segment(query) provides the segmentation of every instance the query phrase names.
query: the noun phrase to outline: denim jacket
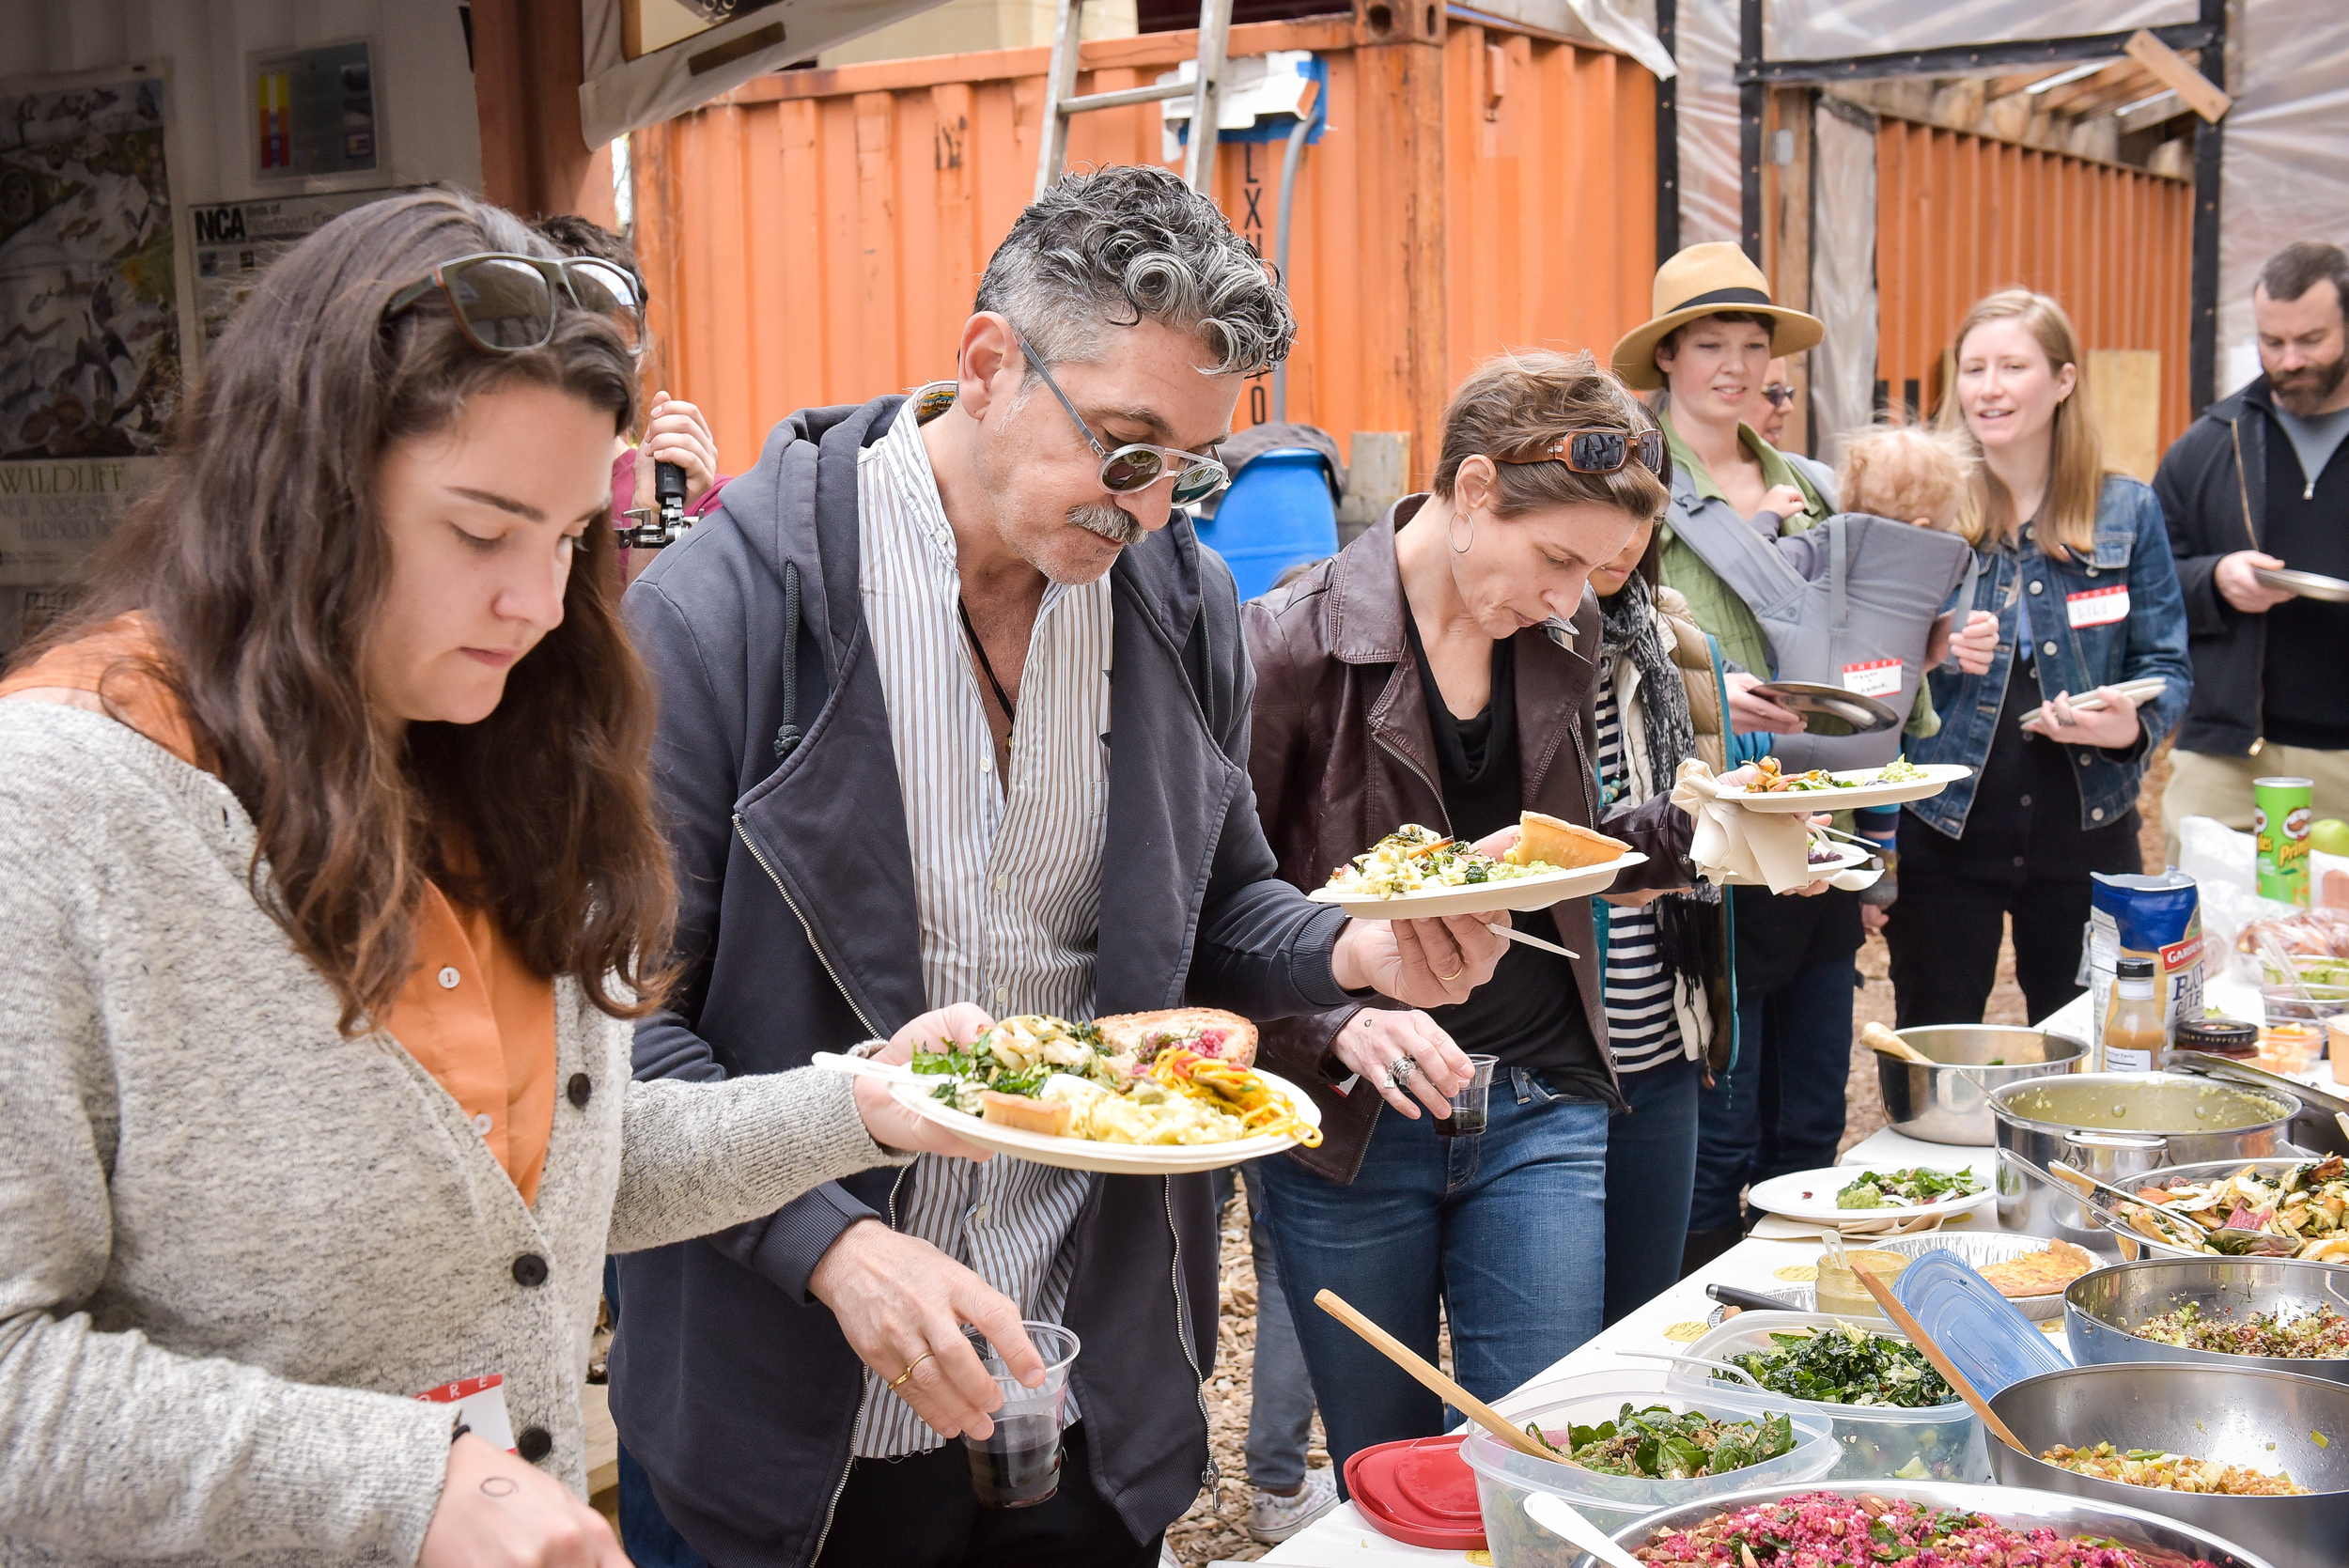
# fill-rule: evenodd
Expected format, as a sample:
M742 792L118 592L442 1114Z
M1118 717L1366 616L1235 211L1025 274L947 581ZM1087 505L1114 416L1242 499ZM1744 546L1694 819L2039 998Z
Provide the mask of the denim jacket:
M2015 660L2022 603L2028 598L2043 691L2077 692L2149 675L2167 678L2167 691L2139 711L2143 731L2127 750L2075 747L2083 831L2115 821L2133 806L2152 751L2183 716L2192 691L2186 612L2161 510L2150 488L2131 478L2108 474L2104 483L2091 559L2052 558L2029 538L1979 551L1971 575L1972 598L1954 621L1960 630L1970 609L1990 611L1999 616L1999 640L1985 675L1967 675L1949 660L1928 677L1942 727L1933 737L1908 737L1904 752L1912 762L1962 764L1980 770L1988 755ZM1978 774L1907 806L1906 810L1948 837L1961 836L1973 802Z

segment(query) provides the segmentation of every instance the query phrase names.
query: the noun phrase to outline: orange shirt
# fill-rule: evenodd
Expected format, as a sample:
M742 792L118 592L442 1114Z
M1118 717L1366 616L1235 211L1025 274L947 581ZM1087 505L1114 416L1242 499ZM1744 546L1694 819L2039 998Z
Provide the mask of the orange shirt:
M556 1071L555 1006L552 982L532 973L488 913L454 903L428 880L415 914L416 967L381 1024L456 1101L527 1203L535 1201L552 1126ZM0 680L0 699L25 695L108 712L191 765L211 770L210 760L200 756L182 707L172 691L129 660L153 658L156 640L143 616L132 613Z

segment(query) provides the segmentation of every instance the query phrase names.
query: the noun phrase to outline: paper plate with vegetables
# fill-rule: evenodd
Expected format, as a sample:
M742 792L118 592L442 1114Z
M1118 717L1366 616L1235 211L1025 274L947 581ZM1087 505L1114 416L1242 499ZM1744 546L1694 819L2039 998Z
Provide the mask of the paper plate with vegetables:
M1339 904L1350 917L1364 919L1421 919L1545 908L1560 901L1604 892L1623 871L1647 860L1623 842L1543 814L1522 813L1518 844L1496 858L1428 827L1408 823L1333 872L1329 884L1308 894L1316 902Z
M1762 776L1741 790L1720 790L1715 799L1753 811L1818 813L1893 805L1931 797L1971 774L1972 768L1955 764L1915 764L1899 757L1881 768L1833 771L1815 769L1800 773L1784 773L1775 757L1764 757L1757 766Z
M894 1070L896 1098L969 1142L1038 1163L1108 1173L1160 1175L1209 1171L1319 1141L1320 1109L1295 1084L1253 1065L1256 1028L1237 1015L1201 1007L1071 1021L1038 1014L1003 1018L964 1049L917 1052L909 1070Z
M1780 1176L1755 1185L1748 1197L1754 1207L1795 1219L1833 1224L1857 1219L1900 1219L1968 1212L1996 1202L1995 1189L1965 1166L1952 1169L1840 1166Z

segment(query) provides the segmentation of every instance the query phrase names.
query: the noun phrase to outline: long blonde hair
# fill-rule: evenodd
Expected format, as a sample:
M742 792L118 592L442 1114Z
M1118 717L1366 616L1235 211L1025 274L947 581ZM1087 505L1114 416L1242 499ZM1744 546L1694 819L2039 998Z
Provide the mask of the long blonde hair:
M2048 556L2083 558L2092 553L2095 522L2107 469L2090 403L2086 360L2077 349L2077 334L2064 311L2052 297L2015 287L1993 293L1977 303L1960 324L1953 340L1952 365L1959 362L1967 337L1979 326L1998 319L2017 319L2045 353L2052 373L2073 365L2077 378L2074 389L2053 411L2048 486L2034 527L2039 545ZM1987 541L2014 538L2020 525L2011 494L1983 460L1982 447L1965 420L1952 385L1943 401L1937 422L1958 438L1974 460L1973 475L1957 530L1979 549Z

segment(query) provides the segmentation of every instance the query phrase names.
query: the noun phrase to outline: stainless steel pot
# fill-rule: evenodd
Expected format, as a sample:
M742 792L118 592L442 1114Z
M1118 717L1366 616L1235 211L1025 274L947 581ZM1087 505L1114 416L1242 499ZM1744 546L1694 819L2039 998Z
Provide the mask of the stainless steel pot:
M2039 1180L2024 1162L2046 1170L2051 1160L2065 1159L2108 1181L2142 1173L2158 1166L2219 1159L2255 1159L2298 1152L2285 1138L2285 1127L2301 1110L2301 1102L2291 1093L2247 1087L2197 1077L2166 1073L2080 1074L1992 1089L1988 1096L1996 1126L1998 1210L2001 1228L2063 1239L2110 1255L2119 1250L2113 1234L2082 1215L2074 1195Z
M1991 1407L2032 1453L1992 1444L1992 1466L2002 1485L2036 1488L2125 1506L2150 1506L2174 1519L2282 1563L2349 1562L2349 1442L2332 1440L2349 1433L2349 1387L2303 1374L2246 1370L2221 1373L2182 1363L2131 1363L2071 1368L2021 1380L1992 1397ZM2155 1449L2274 1473L2280 1468L2310 1494L2292 1497L2227 1496L2153 1490L2071 1471L2031 1456L2060 1443L2086 1449L2102 1440L2124 1449Z
M2249 1169L2255 1174L2272 1179L2281 1177L2307 1161L2305 1156L2260 1160L2232 1159L2181 1165L2165 1164L2142 1174L2139 1185L2160 1187L2181 1180L2198 1182L2220 1180ZM2129 1239L2135 1243L2140 1256L2150 1258L2201 1258L2213 1255L2199 1249L2174 1246L2132 1231Z
M2292 1568L2314 1560L2301 1554L2274 1560L2192 1525L2168 1518L2151 1510L2166 1503L2166 1494L2147 1494L2152 1509L2030 1488L1920 1482L1871 1481L1864 1485L1811 1483L1750 1489L1657 1513L1613 1533L1616 1543L1634 1553L1662 1530L1690 1529L1722 1514L1823 1490L1856 1498L1861 1495L1976 1514L2015 1530L2047 1527L2063 1534L2108 1538L2160 1562L2204 1560L2218 1568ZM1528 1559L1537 1562L1573 1562L1576 1568L1595 1568L1595 1559L1558 1545L1561 1555Z
M2206 1374L2245 1370L2289 1372L2349 1385L2349 1357L2319 1359L2242 1356L2173 1346L2138 1337L2131 1329L2155 1315L2192 1302L2213 1316L2223 1312L2238 1319L2252 1313L2285 1310L2296 1313L2326 1305L2349 1314L2349 1265L2280 1259L2197 1257L2149 1259L2098 1269L2074 1281L2065 1294L2066 1340L2077 1365L2167 1363L2188 1365ZM2349 1455L2349 1434L2328 1429L2327 1433Z
M1898 1037L1937 1064L1927 1066L1879 1054L1875 1059L1881 1094L1892 1129L1916 1140L1985 1147L1995 1142L1996 1129L1988 1100L1989 1092L2015 1082L2072 1073L2084 1064L2089 1048L2077 1039L2014 1026L1965 1025L1912 1028L1897 1032Z

